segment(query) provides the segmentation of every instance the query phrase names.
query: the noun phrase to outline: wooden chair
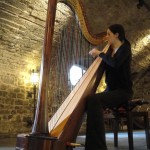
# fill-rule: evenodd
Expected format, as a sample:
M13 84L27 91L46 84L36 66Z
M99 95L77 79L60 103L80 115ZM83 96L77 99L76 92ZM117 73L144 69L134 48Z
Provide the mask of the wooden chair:
M148 104L148 102L144 100L138 99L134 100L129 101L126 105L124 105L120 106L119 108L115 108L111 109L113 115L105 115L104 117L108 119L109 118L113 119L114 139L114 146L117 147L118 147L118 136L120 120L123 119L125 119L127 124L128 140L129 146L129 150L133 150L134 149L133 138L133 118L138 117L143 117L144 121L144 127L145 131L146 139L147 148L150 149L150 133L149 128L150 130L149 123L148 113L147 111L141 112L132 111L134 110L132 109L139 105Z

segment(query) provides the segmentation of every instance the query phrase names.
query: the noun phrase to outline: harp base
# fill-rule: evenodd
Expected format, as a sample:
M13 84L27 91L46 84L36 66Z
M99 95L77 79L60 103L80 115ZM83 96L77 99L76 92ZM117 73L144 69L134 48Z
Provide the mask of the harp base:
M64 150L71 150L73 149L69 147L64 143L58 139L54 137L39 135L22 134L19 134L18 136L17 134L16 150L61 150L59 149Z

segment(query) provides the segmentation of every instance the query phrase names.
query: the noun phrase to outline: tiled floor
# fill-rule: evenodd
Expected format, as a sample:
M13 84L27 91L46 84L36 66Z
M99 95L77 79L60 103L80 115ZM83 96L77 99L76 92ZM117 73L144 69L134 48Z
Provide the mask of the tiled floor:
M114 145L113 134L111 133L107 133L106 135L108 150L129 150L128 147L128 142L127 133L125 132L121 132L123 133L119 133L119 137L118 137L119 139L118 144L118 148L115 148ZM134 132L134 150L147 150L146 142L145 137L145 132L143 131L137 131L139 132ZM81 136L79 137L78 137L77 141L80 143L84 144L85 138L85 136ZM74 150L84 150L84 148L83 147L79 147Z
M0 138L0 150L15 150L16 138L2 138L4 139Z
M106 134L108 150L128 150L128 146L127 133L125 132L121 132L123 133L119 133L119 146L118 148L114 148L113 143L113 135L112 133L108 133ZM134 132L134 144L135 150L147 150L145 136L145 132L143 131L136 131L138 132ZM0 150L15 150L16 138L6 138L4 139L0 138ZM84 144L85 140L85 136L79 136L77 139L77 143L79 143ZM73 150L84 150L84 147L77 147Z

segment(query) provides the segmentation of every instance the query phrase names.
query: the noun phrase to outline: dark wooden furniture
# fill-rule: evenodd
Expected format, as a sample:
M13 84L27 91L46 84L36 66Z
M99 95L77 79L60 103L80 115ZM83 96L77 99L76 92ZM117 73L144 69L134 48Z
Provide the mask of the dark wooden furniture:
M129 101L126 105L124 105L120 106L119 108L115 108L111 109L112 111L112 115L109 114L105 115L105 118L109 118L113 119L114 138L114 146L117 147L118 147L118 139L119 125L122 119L125 119L126 121L128 136L129 150L133 150L134 149L133 136L133 119L136 117L143 117L144 123L144 127L145 131L146 139L147 148L150 149L150 131L148 113L147 111L138 112L133 110L136 106L146 104L148 104L148 102L144 100L138 99L134 100Z

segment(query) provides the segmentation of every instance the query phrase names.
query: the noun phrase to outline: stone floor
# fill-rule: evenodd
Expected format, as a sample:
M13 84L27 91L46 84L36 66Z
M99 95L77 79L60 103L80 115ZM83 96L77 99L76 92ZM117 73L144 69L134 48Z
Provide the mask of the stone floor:
M114 148L113 143L113 134L111 133L106 133L106 137L107 141L108 150L128 150L128 146L127 133L125 132L121 132L123 133L119 133L119 146L118 148ZM134 132L134 144L135 150L147 150L145 136L145 132L143 131L138 131ZM6 138L4 139L0 138L0 150L15 150L16 138ZM78 143L84 144L85 140L85 136L78 136L77 140L77 144ZM77 147L73 150L84 150L84 147Z

